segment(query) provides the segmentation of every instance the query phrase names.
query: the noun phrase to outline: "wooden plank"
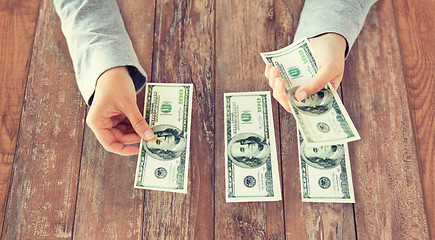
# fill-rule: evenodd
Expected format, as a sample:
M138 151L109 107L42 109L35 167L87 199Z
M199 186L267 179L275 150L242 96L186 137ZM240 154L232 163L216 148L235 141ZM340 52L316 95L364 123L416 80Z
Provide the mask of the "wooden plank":
M296 123L293 116L280 107L281 141L284 196L286 236L291 239L356 239L353 211L353 204L310 203L302 203L301 198L299 163L297 137L297 130ZM303 2L298 0L281 0L275 2L275 10L276 38L275 49L279 49L288 45L293 41L293 37L298 25L299 16L303 6Z
M109 153L103 149L91 129L86 126L80 177L73 239L141 239L144 198L143 191L133 188L137 156L125 157ZM118 4L128 33L140 62L146 71L150 73L152 58L152 47L155 9L153 1L118 0ZM141 99L143 103L143 93Z
M272 51L278 49L284 48L293 42L293 39L297 29L301 12L303 8L304 0L274 0L274 19L275 37L275 41L274 45L270 45L268 51Z
M73 237L77 239L141 239L141 230L143 207L143 193L139 190L133 188L133 181L136 164L136 157L123 157L109 153L102 148L100 144L95 138L94 133L87 127L85 130L85 137L81 168Z
M74 217L74 209L76 197L85 110L85 105L77 89L67 48L60 29L60 23L51 1L44 1L41 6L38 22L23 111L14 163L13 175L2 237L4 239L71 239Z
M296 123L293 117L283 109L280 109L280 122L281 128L286 130L281 132L282 166L284 193L284 197L286 236L291 239L356 239L353 204L325 203L303 203L301 199L299 163L296 129ZM353 160L353 155L351 155L351 160Z
M346 67L344 79L342 85L344 103L361 136L361 140L350 144L351 161L356 198L355 210L357 233L358 239L429 239L426 215L424 209L417 155L412 130L406 87L401 60L400 50L392 1L378 1L371 10L366 20L365 25L350 54Z
M435 151L435 127L433 119L435 119L435 97L433 93L435 92L435 72L433 67L435 64L435 48L433 41L435 34L433 30L435 26L435 2L430 0L420 1L411 1L395 0L394 3L395 14L397 22L403 63L405 73L414 131L416 138L422 176L423 190L425 197L425 203L431 234L431 238L435 240L435 165L434 161Z
M216 174L215 189L215 239L285 239L283 208L283 201L263 203L265 202L241 203L226 203L225 199L224 130L224 110L223 93L228 92L239 92L269 90L267 79L263 76L264 65L258 53L270 49L274 37L273 20L274 15L273 1L216 1L216 112L215 116L217 125L215 134L216 138L215 169ZM275 101L273 108L276 135L278 144L279 128L279 122L277 117L278 109Z
M39 0L34 0L24 3L12 3L8 0L0 0L0 15L2 16L0 20L0 114L0 197L0 226L3 226L4 214L6 208L7 196L9 190L12 167L16 144L25 89L30 63L36 23L39 10Z
M214 85L213 78L214 70L213 66L214 48L214 6L213 1L157 1L156 12L154 50L152 82L167 83L193 83L194 87L191 132L191 149L190 154L188 190L188 194L172 193L145 190L145 202L143 229L143 239L213 239L214 227L214 213L213 209L214 201L213 185L214 149Z

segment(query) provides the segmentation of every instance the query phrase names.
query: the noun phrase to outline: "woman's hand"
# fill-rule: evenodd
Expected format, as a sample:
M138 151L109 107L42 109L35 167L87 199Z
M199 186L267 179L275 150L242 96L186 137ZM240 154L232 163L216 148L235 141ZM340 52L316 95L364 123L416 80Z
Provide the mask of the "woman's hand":
M155 135L139 111L136 101L136 94L134 85L126 67L117 67L108 70L101 75L97 83L93 101L86 119L87 124L95 134L100 143L107 151L122 155L137 155L139 152L139 147L130 144L139 142L141 138L150 141Z
M320 90L330 82L335 89L337 89L341 83L344 71L345 52L347 44L345 39L340 35L333 33L328 33L309 40L313 48L315 59L318 67L318 71L315 77L301 85L295 92L295 96L298 101L301 101ZM280 76L278 69L270 64L266 64L265 75L269 80L269 85L273 90L273 96L287 111L291 111L288 98L285 94L285 85L284 81Z

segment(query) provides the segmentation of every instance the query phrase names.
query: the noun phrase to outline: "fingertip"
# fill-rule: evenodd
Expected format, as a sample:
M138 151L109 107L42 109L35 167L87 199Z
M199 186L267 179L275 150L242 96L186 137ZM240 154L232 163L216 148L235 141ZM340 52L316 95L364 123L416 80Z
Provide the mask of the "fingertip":
M154 137L154 132L150 129L148 129L148 131L147 129L143 135L144 140L149 141L153 139Z
M281 98L283 99L280 101L281 106L286 110L286 111L291 113L291 110L289 102L287 96Z
M278 96L280 97L276 98L279 103L284 109L285 110L290 113L292 113L291 108L290 108L288 100L285 95L281 96Z
M295 95L296 100L298 100L300 102L307 98L308 95L306 91L304 90L302 90L297 93Z
M290 113L292 113L291 109L288 103L284 105L282 105L285 110Z

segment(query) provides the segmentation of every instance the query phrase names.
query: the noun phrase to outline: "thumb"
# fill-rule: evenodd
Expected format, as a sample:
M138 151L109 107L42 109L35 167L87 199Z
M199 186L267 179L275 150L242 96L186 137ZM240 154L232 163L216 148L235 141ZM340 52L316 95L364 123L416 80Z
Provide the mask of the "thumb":
M319 91L324 87L331 81L337 77L334 73L334 71L328 71L327 68L320 68L318 72L315 77L309 80L302 85L296 90L295 94L295 98L299 101L301 101L305 99L309 96Z
M130 122L136 133L142 138L147 141L151 140L154 138L154 134L151 128L145 120L141 113L140 112L136 104L131 104L126 108L124 113Z

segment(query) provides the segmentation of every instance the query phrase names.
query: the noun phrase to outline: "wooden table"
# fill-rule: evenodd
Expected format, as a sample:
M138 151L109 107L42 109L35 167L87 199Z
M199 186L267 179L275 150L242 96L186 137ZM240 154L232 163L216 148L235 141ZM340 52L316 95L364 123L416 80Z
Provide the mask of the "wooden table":
M431 0L381 0L371 9L365 25L346 62L345 76L340 90L343 101L360 134L362 139L349 145L356 204L301 203L295 120L274 101L272 102L282 183L283 201L266 203L225 203L224 191L223 92L269 90L259 52L274 50L288 45L294 36L303 2L298 0L204 1L152 1L118 0L120 8L138 57L153 82L185 82L194 84L194 98L188 194L179 194L133 189L136 157L122 157L105 152L85 123L87 107L79 94L67 46L51 1L30 0L22 1L0 0L0 144L0 207L3 239L275 239L424 239L435 238L435 125L435 76L434 72L435 50L434 44L435 2ZM137 100L142 107L144 98L142 92Z

